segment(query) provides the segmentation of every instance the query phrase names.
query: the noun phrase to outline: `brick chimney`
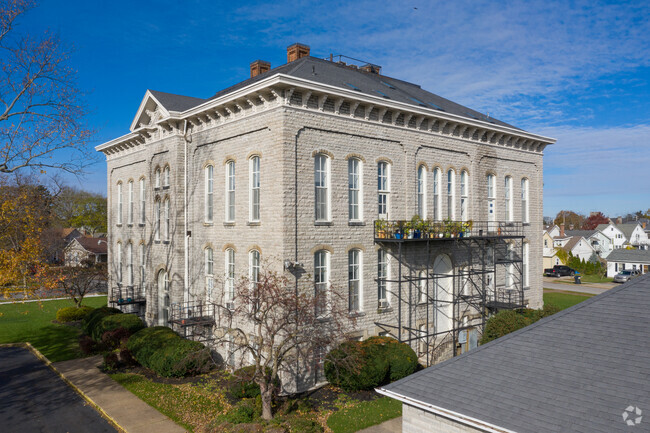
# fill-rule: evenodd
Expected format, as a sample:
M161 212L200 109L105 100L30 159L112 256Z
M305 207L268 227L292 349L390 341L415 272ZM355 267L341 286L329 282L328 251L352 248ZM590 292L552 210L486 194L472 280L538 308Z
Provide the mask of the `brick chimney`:
M310 55L310 46L298 43L293 44L287 47L287 63L289 63L299 59L303 57L306 57Z
M250 64L250 73L251 78L266 72L270 70L271 69L271 65L269 62L261 60L256 60Z
M560 223L560 237L563 238L565 237L565 226L563 222L561 225Z
M369 63L359 67L359 71L360 70L364 72L380 75L381 66L370 64Z

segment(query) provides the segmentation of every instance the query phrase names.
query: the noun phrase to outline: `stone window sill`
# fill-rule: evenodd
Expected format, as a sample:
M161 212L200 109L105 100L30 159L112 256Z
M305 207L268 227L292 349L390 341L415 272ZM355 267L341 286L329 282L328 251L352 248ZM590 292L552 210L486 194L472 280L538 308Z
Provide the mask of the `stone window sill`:
M235 226L235 222L234 221L230 222L232 221L227 221L223 223L223 226L226 227L233 227Z
M247 226L261 226L261 222L259 221L248 221L247 224Z
M333 222L329 221L315 221L314 224L316 226L333 226Z
M349 221L348 224L350 226L364 226L367 224L363 221Z

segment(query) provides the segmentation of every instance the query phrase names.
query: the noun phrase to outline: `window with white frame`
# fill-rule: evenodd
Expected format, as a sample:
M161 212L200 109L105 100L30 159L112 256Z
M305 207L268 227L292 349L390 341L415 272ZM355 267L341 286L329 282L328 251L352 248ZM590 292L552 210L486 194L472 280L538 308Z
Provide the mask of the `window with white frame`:
M123 207L122 186L122 182L118 182L117 187L117 209L116 224L121 225L123 221L122 220Z
M260 219L260 190L261 186L260 171L260 156L254 156L249 159L250 175L250 197L249 220L253 222L258 222Z
M154 205L154 240L156 241L160 241L160 237L161 215L161 203L160 199L156 199Z
M133 246L132 242L128 242L126 251L127 273L127 284L129 287L133 287L134 283L133 259Z
M170 185L170 169L169 165L168 165L164 167L163 174L163 188L168 188Z
M225 266L226 274L224 296L225 294L225 301L229 309L232 302L233 302L235 294L235 252L233 248L228 248L225 253Z
M128 183L128 199L127 220L129 225L133 225L134 215L134 185L132 180L131 179Z
M156 168L154 176L154 187L155 189L159 189L161 186L161 171L159 167L157 168Z
M356 158L350 158L348 161L348 184L349 218L350 221L362 221L362 204L361 206L362 198L362 168L361 161Z
M514 266L512 263L514 252L514 245L511 243L509 243L507 248L508 259L511 263L506 266L505 287L508 289L512 287L514 278Z
M226 167L226 222L235 222L235 162L231 160L227 162Z
M315 195L315 221L329 221L330 217L330 197L329 189L330 185L329 166L329 159L327 155L321 154L317 154L314 159L314 173Z
M144 225L146 221L146 191L145 187L146 187L144 178L141 178L139 182L140 190L140 225Z
M513 220L513 216L512 191L513 187L512 182L512 177L506 175L505 180L504 188L505 208L505 220L509 222Z
M348 252L348 274L349 296L349 312L357 312L362 310L361 306L362 304L362 276L361 251L357 249L353 249Z
M146 293L145 292L146 282L146 247L143 241L140 245L140 289L142 294Z
M487 184L487 192L488 214L488 221L492 222L496 221L496 184L495 186L496 178L494 174L488 174L486 178Z
M427 301L427 283L426 272L424 271L420 271L418 275L418 303L426 303Z
M455 173L453 169L449 169L447 175L447 218L451 220L455 220Z
M204 257L205 265L204 263L205 273L205 284L206 294L209 299L211 299L214 287L214 265L213 248L207 247L204 251Z
M529 182L527 178L522 178L521 183L521 201L522 223L529 223L529 197L528 199L529 191Z
M524 242L523 247L522 273L523 275L523 287L528 287L529 285L529 244Z
M170 300L170 285L168 273L164 270L159 270L157 277L158 300L159 308L159 316L158 314L159 325L168 326L169 322L169 311L171 303Z
M329 252L325 250L319 250L314 255L314 293L316 301L316 315L319 317L326 316L329 311L328 307L329 299Z
M164 199L164 241L170 241L171 235L171 202L169 198Z
M441 210L442 206L441 201L440 187L441 177L441 170L436 167L433 172L433 216L434 220L439 221L442 219L441 215Z
M469 204L469 176L467 170L462 170L460 178L460 201L461 221L467 221L469 217L469 212L468 208Z
M379 308L387 308L389 305L388 282L389 276L389 270L388 255L385 249L379 249L377 252L377 280L378 294Z
M254 249L249 252L249 281L251 288L251 310L258 311L260 307L259 302L257 295L258 286L260 275L260 252Z
M209 223L213 223L214 189L214 167L211 165L207 165L204 169L204 222Z
M425 165L420 165L418 169L417 176L417 212L419 216L423 219L425 219L427 215L426 190L426 177L427 171Z
M379 218L388 219L390 191L390 165L384 161L378 162L378 214Z
M116 277L118 285L121 286L123 281L123 275L122 271L123 269L122 244L121 242L117 242L116 249Z

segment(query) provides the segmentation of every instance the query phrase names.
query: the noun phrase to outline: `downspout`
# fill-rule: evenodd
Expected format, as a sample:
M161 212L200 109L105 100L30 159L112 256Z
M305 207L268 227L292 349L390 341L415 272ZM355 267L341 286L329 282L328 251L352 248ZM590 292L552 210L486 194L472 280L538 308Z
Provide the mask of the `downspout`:
M185 232L184 239L184 303L188 306L190 296L189 295L189 242L188 219L188 178L187 174L188 168L187 152L188 148L187 127L187 118L184 122L184 130L183 134L184 146L184 234Z

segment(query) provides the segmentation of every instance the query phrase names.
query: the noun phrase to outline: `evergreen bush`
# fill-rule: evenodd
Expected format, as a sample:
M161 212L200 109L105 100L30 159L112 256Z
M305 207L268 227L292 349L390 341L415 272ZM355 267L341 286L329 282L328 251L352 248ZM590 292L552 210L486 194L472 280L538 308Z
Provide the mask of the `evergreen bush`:
M95 325L91 331L90 336L97 341L100 341L105 332L114 331L120 328L123 328L128 331L130 335L144 328L145 326L142 320L134 314L112 314L101 318Z
M418 359L414 350L407 343L402 343L395 339L390 337L375 336L367 339L363 342L364 347L375 346L379 356L387 360L389 365L389 371L388 375L389 383L403 378L415 372L418 367Z
M371 344L365 345L361 342L355 341L346 341L328 353L325 359L324 368L325 376L330 383L347 391L353 391L371 389L384 383L388 375L389 369L389 361L382 356L382 351L378 350L376 345Z
M89 312L82 320L82 329L83 333L92 337L93 335L93 331L98 324L103 318L108 316L123 313L117 309L105 306L103 307L97 308ZM101 337L101 334L98 336Z
M84 319L85 316L95 309L91 307L87 306L78 307L67 307L59 309L56 314L56 321L63 323L70 322Z

